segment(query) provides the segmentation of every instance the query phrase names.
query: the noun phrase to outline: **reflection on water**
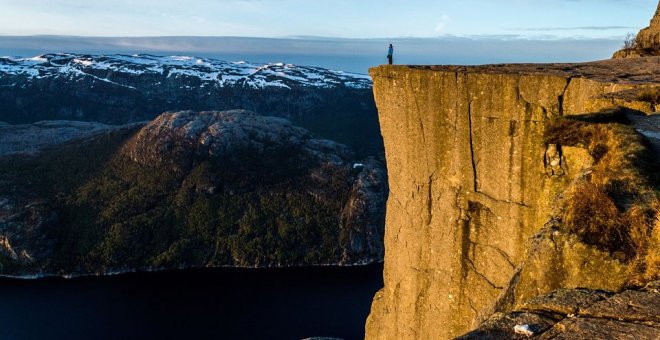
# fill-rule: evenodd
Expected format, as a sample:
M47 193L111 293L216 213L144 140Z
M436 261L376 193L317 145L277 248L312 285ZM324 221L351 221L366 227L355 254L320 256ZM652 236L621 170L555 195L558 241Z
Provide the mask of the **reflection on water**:
M107 277L96 277L72 279L47 279L28 281L0 279L0 339L171 339L298 339L314 336L327 336L355 339L363 338L365 322L374 293L382 286L382 264L363 267L341 268L243 269L200 269L154 273L138 273Z

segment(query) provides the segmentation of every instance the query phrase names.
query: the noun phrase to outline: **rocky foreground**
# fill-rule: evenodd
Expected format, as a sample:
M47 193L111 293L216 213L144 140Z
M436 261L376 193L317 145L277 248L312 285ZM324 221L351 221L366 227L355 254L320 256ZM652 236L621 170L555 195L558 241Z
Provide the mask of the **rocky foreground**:
M639 289L626 290L618 294L608 291L585 289L562 289L531 299L514 312L494 314L475 330L456 340L500 339L658 339L660 335L660 315L658 311L660 304L660 281L654 281Z
M72 138L71 128L49 130L54 139L71 139L66 143L42 149L37 144L28 149L34 154L4 153L0 161L0 276L76 275L205 266L276 267L280 266L364 264L383 260L382 237L384 206L387 195L386 175L383 163L375 158L358 159L349 147L327 140L314 138L309 132L282 118L260 116L247 110L197 112L187 111L165 113L145 125L140 124L108 129L101 127L87 129L76 138ZM68 125L60 122L19 128L12 134L3 134L4 139L21 141L27 130Z

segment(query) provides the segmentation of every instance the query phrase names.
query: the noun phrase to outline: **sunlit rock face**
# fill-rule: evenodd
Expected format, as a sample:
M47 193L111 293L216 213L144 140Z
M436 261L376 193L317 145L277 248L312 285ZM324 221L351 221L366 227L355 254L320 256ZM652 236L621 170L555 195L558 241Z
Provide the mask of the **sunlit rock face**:
M628 269L614 254L602 251L554 227L552 223L564 191L591 171L594 160L582 145L564 146L544 141L547 126L558 118L599 112L618 106L637 114L654 113L654 103L637 99L636 91L657 85L660 80L660 58L640 58L580 64L500 65L469 67L382 66L371 69L382 134L384 138L390 189L386 212L384 287L375 297L366 327L368 339L445 339L459 336L472 329L495 311L510 308L532 297L560 288L590 287L596 289L620 290L628 277Z

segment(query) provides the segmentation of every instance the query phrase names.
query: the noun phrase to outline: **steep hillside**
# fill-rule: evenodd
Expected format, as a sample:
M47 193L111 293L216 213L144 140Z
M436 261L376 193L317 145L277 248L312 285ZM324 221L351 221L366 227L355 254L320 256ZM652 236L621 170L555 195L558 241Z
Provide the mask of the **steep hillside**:
M147 55L103 55L47 54L32 58L0 58L0 121L11 123L29 123L45 120L74 120L93 121L109 124L120 124L150 120L167 110L212 110L247 109L263 115L284 117L320 136L349 145L360 155L374 155L382 152L382 144L369 76L287 64L255 64L188 57L162 57Z
M17 154L0 157L0 274L14 276L100 274L115 272L206 266L276 267L280 266L365 264L381 260L383 255L382 238L384 207L387 190L384 164L372 157L360 161L348 147L328 140L316 139L307 131L282 118L260 116L247 110L197 112L187 111L166 113L144 126L136 125L110 129L31 155Z
M390 190L386 213L384 288L375 296L367 326L367 339L444 339L458 336L472 329L494 312L514 310L528 299L557 289L582 287L619 291L627 285L638 285L657 277L659 267L657 155L638 130L641 125L654 126L647 114L654 114L658 103L644 94L656 92L660 77L660 58L635 58L580 64L457 66L381 66L370 70L385 144ZM644 129L648 137L659 136Z

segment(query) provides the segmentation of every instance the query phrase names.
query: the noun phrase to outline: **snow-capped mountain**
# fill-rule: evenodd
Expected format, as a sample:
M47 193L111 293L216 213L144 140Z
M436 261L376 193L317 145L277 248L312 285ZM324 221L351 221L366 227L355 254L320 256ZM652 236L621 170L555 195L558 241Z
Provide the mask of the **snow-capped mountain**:
M191 110L196 111L244 109L268 116L284 117L322 137L350 145L359 155L382 153L382 143L372 91L372 83L369 76L338 71L279 63L269 64L254 64L240 61L234 62L183 56L121 55L88 55L64 53L42 55L30 58L0 57L0 120L11 124L35 122L45 120L69 120L94 121L106 124L122 124L150 120L167 111Z
M246 87L258 89L277 87L289 89L293 87L306 86L322 88L330 88L343 86L359 89L371 88L372 84L369 76L330 70L314 67L307 67L281 63L261 64L254 64L241 61L233 62L184 56L172 56L164 57L149 55L94 55L66 54L47 54L29 58L0 57L0 77L7 75L24 76L28 79L37 78L61 77L71 79L86 77L118 86L136 88L131 81L122 81L118 75L141 76L145 75L162 76L169 78L197 78L206 85L240 87Z

